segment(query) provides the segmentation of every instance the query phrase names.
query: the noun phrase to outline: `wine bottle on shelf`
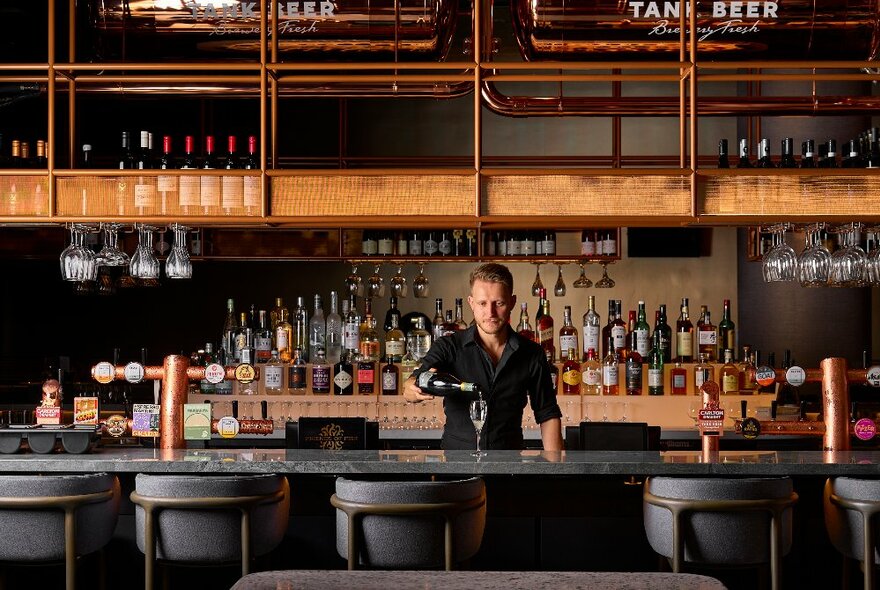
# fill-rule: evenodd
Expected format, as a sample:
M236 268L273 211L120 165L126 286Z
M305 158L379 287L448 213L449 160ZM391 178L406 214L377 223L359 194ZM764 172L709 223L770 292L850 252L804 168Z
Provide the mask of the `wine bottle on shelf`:
M21 156L20 160L21 162L20 167L22 168L29 169L33 168L33 161L31 157L30 150L30 144L26 141L21 141Z
M200 180L198 176L182 175L179 180L179 205L185 215L195 213L201 202L200 191ZM197 169L198 165L194 151L194 137L190 135L186 135L184 143L184 155L180 162L180 169ZM278 348L283 360L285 354L279 345Z
M156 204L156 186L149 177L141 176L137 176L134 188L134 205L139 215L146 215L154 212ZM139 135L139 149L136 157L135 168L140 170L152 168L152 156L150 152L150 133L147 131L141 131Z
M659 313L655 327L655 332L660 331L660 349L663 356L664 363L671 363L672 353L672 332L667 320L667 312L665 304L659 304Z
M728 147L728 143L727 139L719 139L718 156L718 169L730 169Z
M82 154L80 164L80 168L85 169L91 169L95 167L94 164L91 144L82 144Z
M424 393L432 395L441 396L453 395L460 392L469 392L476 393L481 396L482 394L480 386L475 383L463 381L457 377L447 373L426 371L419 374L417 381L417 385Z
M595 351L599 350L601 326L600 325L600 316L595 310L595 296L591 294L588 298L588 309L583 318L583 346L584 358L586 358L586 354L591 348Z
M572 349L576 357L580 354L578 342L578 330L573 326L571 318L571 306L564 306L564 314L563 325L560 329L559 334L559 344L560 358L568 358L568 350Z
M824 156L819 167L824 168L837 168L837 143L835 139L829 139L824 144Z
M802 156L800 166L802 168L816 168L815 155L815 142L812 138L807 140L802 143Z
M769 139L762 138L758 145L758 159L756 163L756 168L774 168L775 166L770 155Z
M262 200L261 185L261 178L258 176L245 176L243 179L243 203L247 214L254 214L260 212ZM248 153L242 163L242 168L248 170L260 170L260 163L257 154L257 145L256 136L252 135L248 137Z
M797 168L797 163L794 156L793 138L787 137L782 140L782 149L779 168Z
M150 133L147 131L141 131L139 135L139 149L135 164L135 169L148 169L152 168L152 160L149 143L149 137Z
M650 356L648 371L648 391L649 395L664 395L664 363L662 350L660 340L660 332L655 330L653 337L653 344Z
M849 140L846 145L843 152L844 157L841 162L841 168L861 168L865 166L860 154L858 147L858 142L855 140Z
M230 175L221 177L221 205L223 209L227 214L233 210L243 208L243 183L244 177ZM231 170L240 168L240 161L237 151L237 141L235 136L229 135L227 141L227 153L223 161L223 168Z
M172 169L176 168L174 158L172 154L172 137L167 135L163 137L163 153L159 160L158 165L158 169Z
M214 214L220 205L220 198L221 186L220 177L211 175L204 175L200 177L200 205L206 215ZM206 136L205 151L205 156L201 163L200 168L204 170L218 169L220 166L215 154L215 140L213 135Z
M688 316L688 299L683 297L680 310L680 315L676 323L676 340L675 361L683 363L692 362L693 358L693 335L694 327Z
M753 168L752 164L749 159L749 154L748 139L739 139L739 147L737 168Z
M733 358L736 359L736 336L735 325L731 318L731 305L729 299L723 299L723 312L722 319L718 326L718 344L719 354L723 355L723 351L727 349L733 351Z
M118 164L118 169L136 169L136 161L133 153L131 149L129 134L129 132L123 130L121 141L121 149Z
M48 166L47 150L48 148L46 140L37 140L36 145L36 155L32 166L37 169L46 169Z

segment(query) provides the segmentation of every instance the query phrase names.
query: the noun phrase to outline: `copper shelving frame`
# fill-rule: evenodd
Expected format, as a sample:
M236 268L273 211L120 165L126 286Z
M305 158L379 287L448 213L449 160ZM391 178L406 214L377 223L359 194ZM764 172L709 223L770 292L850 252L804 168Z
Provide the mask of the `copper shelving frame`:
M75 215L65 200L85 182L103 178L123 184L131 177L188 176L197 173L158 171L77 170L56 168L54 149L49 151L47 171L0 170L0 193L7 178L45 178L47 204L30 212L14 214L0 203L0 223L30 224L109 220L163 223L182 219L194 225L385 228L408 227L507 227L568 229L628 225L742 225L782 220L805 221L851 218L869 222L880 222L880 179L874 170L821 170L821 177L798 170L747 171L706 169L699 166L697 133L699 118L698 82L767 81L879 80L880 73L825 73L816 70L872 67L872 62L740 62L702 63L697 60L696 44L687 45L687 37L696 38L696 21L681 13L678 61L604 62L500 62L491 60L489 32L490 0L474 3L471 15L473 30L470 61L321 63L279 62L278 39L268 31L278 29L277 14L267 17L267 0L260 0L260 60L251 62L89 64L76 62L75 1L69 0L69 62L56 62L56 2L48 0L48 57L46 63L0 64L0 79L45 83L47 88L47 140L56 146L56 90L65 85L68 96L68 159L75 162L77 93L84 85L112 81L186 85L197 73L200 83L258 85L260 170L244 172L217 171L206 176L244 175L259 178L261 204L251 211L173 212L120 211L96 214L86 205ZM446 167L340 168L302 169L278 168L279 94L285 83L472 84L473 154L471 166ZM617 97L624 82L677 83L678 166L625 168L620 152L620 116L609 110L613 129L611 167L596 168L563 164L557 167L487 166L484 161L482 108L487 104L481 90L486 82L610 82ZM826 199L800 200L810 186L825 191L862 192L862 200L844 207ZM359 182L371 188L369 199L351 198ZM446 187L439 197L424 191L439 184ZM798 73L766 73L777 68L795 68ZM641 209L634 205L633 192L637 190ZM691 14L696 14L696 0L690 0ZM748 73L728 73L743 68Z

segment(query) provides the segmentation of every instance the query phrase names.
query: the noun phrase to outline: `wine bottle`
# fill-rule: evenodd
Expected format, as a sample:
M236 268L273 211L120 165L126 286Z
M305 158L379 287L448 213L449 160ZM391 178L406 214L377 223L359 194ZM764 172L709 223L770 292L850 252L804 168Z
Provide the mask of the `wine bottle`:
M739 139L739 158L737 168L751 168L753 167L749 159L748 139Z
M660 348L663 358L663 362L667 363L671 362L672 352L672 337L671 328L667 322L667 313L665 304L659 305L659 316L656 321L655 332L660 331Z
M782 149L780 163L780 168L796 168L797 166L793 151L793 138L787 137L782 140Z
M216 208L220 206L220 194L221 188L220 177L211 175L204 175L200 177L200 203L204 214L211 214L216 212ZM220 167L215 154L215 143L213 134L206 136L206 147L205 156L201 163L200 168L206 170L216 169Z
M243 176L229 176L221 177L222 198L220 203L225 213L230 213L234 210L243 207ZM236 136L229 135L227 142L227 153L223 161L223 168L229 170L241 168L239 158L236 152Z
M140 140L139 143L139 149L136 160L135 167L137 169L148 169L152 168L152 160L149 145L149 131L141 131L139 135Z
M837 168L837 143L835 139L830 139L825 142L823 151L825 152L824 157L819 167L824 168Z
M815 143L813 139L809 139L802 143L802 155L800 167L803 168L816 168L815 158Z
M260 176L245 176L243 179L243 202L246 212L249 214L259 213L262 201L261 180ZM260 163L257 156L256 137L252 135L248 137L248 153L242 163L242 168L249 170L260 170Z
M48 148L47 142L43 140L37 140L36 145L36 155L32 166L37 169L46 169L48 166L47 152Z
M90 169L94 168L94 162L92 156L92 146L89 144L83 144L82 149L82 156L81 160L80 167L84 169Z
M477 383L465 382L454 376L447 373L426 371L418 375L417 383L418 387L425 393L438 396L445 396L461 392L470 392L482 395L480 386Z
M844 157L841 162L841 168L859 168L863 167L863 162L858 149L858 142L855 140L849 140L844 150Z
M723 351L728 349L733 351L734 360L736 357L736 338L735 325L731 318L731 309L730 300L726 299L723 302L723 312L722 319L718 326L718 342L719 354L723 359Z
M692 362L693 358L693 325L688 316L688 299L683 297L680 310L680 315L676 323L676 343L675 360L683 363Z
M123 130L122 135L120 156L118 162L118 169L136 169L136 162L130 146L129 132Z
M198 176L182 175L179 181L179 205L185 214L194 213L196 208L200 205L200 181ZM198 167L194 151L194 137L188 134L185 138L184 155L180 163L180 169L197 169ZM278 346L282 359L284 359L284 351Z
M774 168L775 166L770 155L769 140L765 138L762 138L759 143L758 148L758 159L756 165L759 168Z
M727 139L719 139L718 158L718 169L726 169L730 168L728 150L728 143Z

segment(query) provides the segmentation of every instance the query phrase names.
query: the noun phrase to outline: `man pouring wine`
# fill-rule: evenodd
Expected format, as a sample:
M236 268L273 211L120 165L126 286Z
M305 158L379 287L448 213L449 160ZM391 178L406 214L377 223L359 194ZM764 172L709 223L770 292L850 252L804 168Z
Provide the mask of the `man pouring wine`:
M483 449L519 449L523 447L522 418L525 407L529 403L540 428L544 451L562 451L561 416L547 359L540 345L523 338L509 325L510 315L516 304L511 273L505 265L488 263L477 267L470 274L471 291L468 299L475 321L468 329L437 339L433 344L419 367L404 384L403 395L407 401L417 403L434 398L432 392L444 395L446 422L442 442L443 449L474 449L474 426L470 413L471 401L481 396L487 406L482 432ZM422 374L431 370L446 374L443 379L419 378Z

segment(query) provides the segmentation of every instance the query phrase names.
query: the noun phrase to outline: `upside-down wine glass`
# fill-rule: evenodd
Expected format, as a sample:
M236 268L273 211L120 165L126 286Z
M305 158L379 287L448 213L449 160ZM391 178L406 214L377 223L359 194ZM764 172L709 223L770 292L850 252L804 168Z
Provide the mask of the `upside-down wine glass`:
M540 263L536 263L536 276L532 284L531 289L532 295L539 298L541 289L545 289L541 279L540 274Z
M429 283L428 279L424 274L424 263L419 263L419 273L415 278L413 282L413 293L416 298L424 298L429 296Z
M364 290L362 279L358 274L358 266L353 263L351 274L346 278L345 283L350 295L363 296Z
M188 279L192 277L192 266L186 245L186 233L190 228L176 223L171 225L174 238L174 243L167 258L165 267L166 275L169 279Z
M792 282L797 280L797 255L791 246L786 243L785 234L791 224L783 223L768 228L769 233L773 233L774 247L765 254L762 260L762 269L765 282Z
M797 270L798 280L803 287L810 287L827 286L829 279L831 255L820 238L824 224L819 223L811 225L806 228L805 247L798 258Z
M613 288L615 285L615 281L608 276L607 271L607 263L602 262L603 271L603 275L600 280L595 283L595 288Z
M880 245L877 241L878 235L877 237L878 228L872 228L873 239L868 241L873 245L869 253L868 252L867 269L868 281L875 286L880 285Z
M562 265L560 264L556 266L558 266L558 277L554 287L554 295L558 297L565 296L567 289L563 278L562 271Z
M110 223L100 223L100 229L104 234L104 240L102 249L97 255L100 266L124 266L128 264L130 259L128 255L118 247L118 232L123 226L122 224Z
M585 262L579 262L580 272L580 276L574 281L573 286L575 288L588 288L592 287L593 283L585 274Z
M390 281L392 295L393 295L399 298L406 298L408 291L407 279L402 274L403 264L397 266L397 271Z
M481 438L481 432L487 416L487 405L485 400L481 399L471 401L470 406L470 416L475 428L476 434L476 451L470 454L475 457L482 457L486 455L486 452L481 450L480 444Z
M142 224L136 224L136 228L138 232L138 246L130 261L130 273L133 277L143 279L158 279L160 270L159 262L154 253L153 242L153 233L159 228Z
M860 245L860 239L861 223L855 222L837 230L843 247L835 251L831 258L830 285L840 287L860 287L866 285L867 255Z

